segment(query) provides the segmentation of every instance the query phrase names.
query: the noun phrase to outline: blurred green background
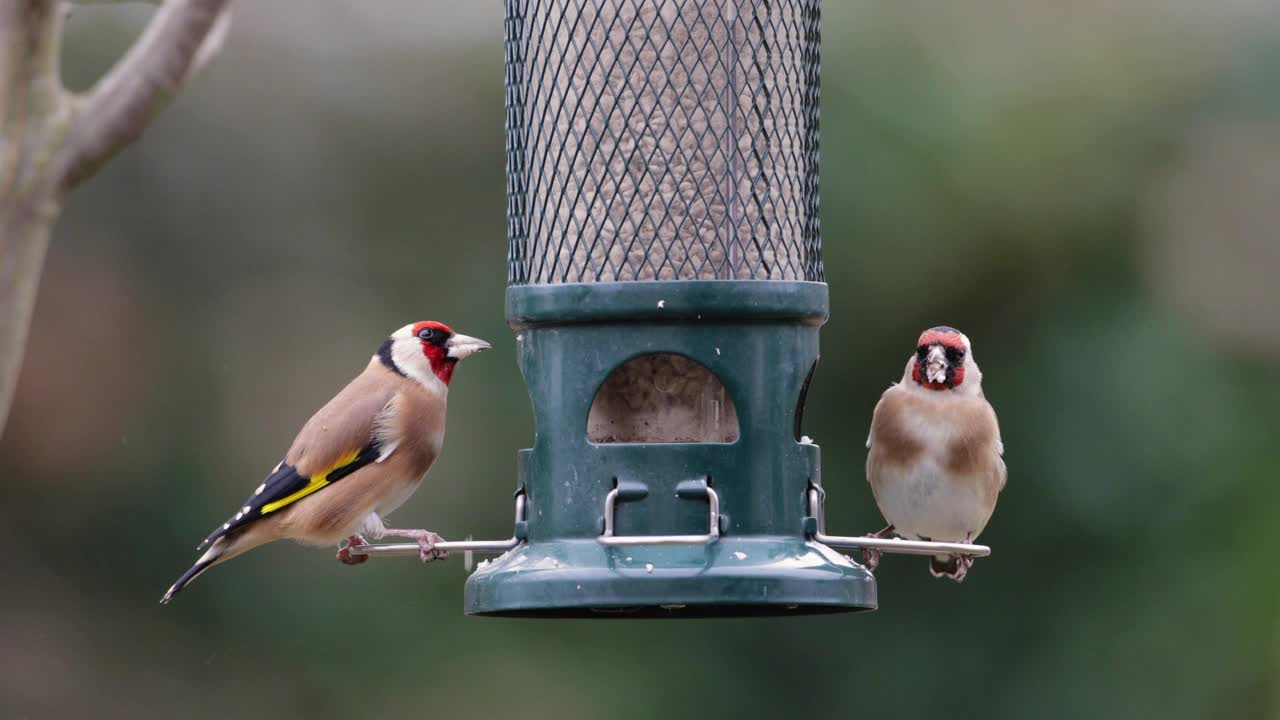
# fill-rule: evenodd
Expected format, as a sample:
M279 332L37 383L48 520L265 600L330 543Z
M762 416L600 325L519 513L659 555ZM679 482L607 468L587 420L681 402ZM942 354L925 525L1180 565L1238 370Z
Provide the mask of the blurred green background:
M241 4L226 50L144 137L71 198L48 257L14 412L0 446L0 717L615 718L750 716L1021 718L1278 717L1280 445L1280 6L1270 1L829 2L824 5L822 224L833 311L803 429L823 446L831 531L854 535L882 525L863 478L864 442L873 403L899 372L921 328L950 323L968 332L1003 426L1011 480L983 540L995 548L961 586L930 579L923 558L886 557L878 613L791 619L660 622L535 621L464 618L460 560L424 568L406 559L343 568L330 552L277 543L214 570L167 608L157 598L194 557L193 547L273 466L301 423L364 364L386 332L428 316L493 341L497 351L468 362L455 379L447 448L423 489L396 516L454 538L508 536L515 450L532 443L531 414L504 318L505 228L501 3L274 0ZM79 8L69 21L64 71L73 87L87 87L143 28L147 7Z

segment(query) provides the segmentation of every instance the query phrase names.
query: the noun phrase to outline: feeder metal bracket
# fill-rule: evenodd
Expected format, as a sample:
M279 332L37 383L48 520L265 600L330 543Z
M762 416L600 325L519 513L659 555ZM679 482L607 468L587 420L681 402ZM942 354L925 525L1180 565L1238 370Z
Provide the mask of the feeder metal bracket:
M648 492L642 488L637 489L621 481L606 496L604 506L604 532L597 538L600 543L607 546L674 545L701 545L713 543L720 538L720 525L719 496L710 486L705 479L680 483L676 493L678 497L689 499L705 497L709 505L709 526L707 534L693 535L662 535L618 536L614 534L616 504L620 498L624 500L641 498Z

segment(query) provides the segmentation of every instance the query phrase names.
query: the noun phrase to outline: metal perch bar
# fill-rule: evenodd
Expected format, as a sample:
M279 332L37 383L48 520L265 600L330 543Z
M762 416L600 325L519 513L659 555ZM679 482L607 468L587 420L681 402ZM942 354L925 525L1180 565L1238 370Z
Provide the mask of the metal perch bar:
M830 536L817 532L812 538L818 542L836 548L863 549L873 549L881 552L914 555L942 555L951 554L984 557L990 555L991 549L987 546L972 544L905 540L897 538L885 538L846 536Z
M436 543L434 547L441 550L501 554L517 547L523 541L518 535L506 540L445 541ZM356 544L348 548L350 555L383 556L389 557L398 556L418 556L420 551L418 543ZM525 520L525 497L523 491L516 495L515 510L515 522L519 523Z
M827 535L823 532L825 524L820 491L812 487L809 491L809 514L818 520L818 530L812 535L814 541L836 548L859 549L871 549L883 552L914 555L940 555L953 554L977 557L990 556L991 550L988 546L973 544L906 540L897 538L883 538L868 536L837 536Z
M514 537L508 540L452 541L439 542L433 546L437 549L452 551L466 551L497 554L506 552L516 547L522 541ZM387 544L368 544L351 546L348 551L352 555L383 556L418 556L420 551L418 544L414 543L391 543Z

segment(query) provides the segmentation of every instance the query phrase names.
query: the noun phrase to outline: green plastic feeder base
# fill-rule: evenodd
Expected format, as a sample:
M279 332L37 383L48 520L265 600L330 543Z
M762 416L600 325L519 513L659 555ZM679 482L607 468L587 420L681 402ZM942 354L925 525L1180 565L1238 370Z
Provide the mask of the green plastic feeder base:
M860 564L808 538L808 489L820 483L820 448L799 440L803 396L818 355L818 332L827 315L827 287L823 283L770 281L661 281L521 286L508 289L507 319L518 335L519 360L533 403L537 433L534 447L519 453L519 490L525 493L525 518L515 529L523 544L478 568L466 583L465 609L468 614L537 617L689 617L806 614L875 609L876 581ZM610 373L631 360L653 354L673 354L697 361L721 382L737 415L737 438L727 442L593 442L588 439L588 416L594 397ZM600 541L605 535L631 544L616 547Z
M876 607L876 586L870 574L844 556L824 546L790 537L724 538L703 546L652 546L606 547L593 540L571 540L524 545L478 568L465 587L468 613L499 616L566 617L681 617L791 615L846 611Z

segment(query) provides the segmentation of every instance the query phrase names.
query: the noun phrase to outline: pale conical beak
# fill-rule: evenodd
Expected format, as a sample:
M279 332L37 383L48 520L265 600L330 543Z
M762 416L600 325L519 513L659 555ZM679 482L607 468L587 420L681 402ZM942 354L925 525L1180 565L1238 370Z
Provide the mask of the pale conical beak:
M946 359L944 350L939 346L934 345L930 350L925 362L926 374L928 381L934 383L944 383L946 380L946 373L948 366Z
M445 345L448 349L447 356L455 359L460 360L480 351L491 349L491 345L487 342L477 338L455 333L446 341Z

